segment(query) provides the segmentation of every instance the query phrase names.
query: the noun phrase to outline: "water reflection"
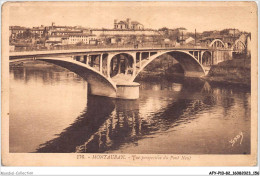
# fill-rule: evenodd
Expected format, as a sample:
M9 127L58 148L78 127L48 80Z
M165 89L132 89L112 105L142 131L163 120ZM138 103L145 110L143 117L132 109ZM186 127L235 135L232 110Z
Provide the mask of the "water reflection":
M24 67L10 70L11 95L10 116L10 143L11 151L20 152L37 152L60 153L74 152L93 153L111 152L130 153L206 153L210 154L217 153L250 153L250 127L251 97L250 90L233 86L222 86L195 79L169 80L163 79L151 81L139 81L141 85L139 99L133 101L113 99L95 96L87 96L87 86L84 80L69 71L58 68L50 68ZM231 147L228 141L242 131L244 135L244 140L242 146ZM22 108L22 104L31 104L35 97L44 102L26 109ZM52 95L38 94L38 92L54 92L57 94L53 99ZM58 101L60 105L53 105L52 101ZM35 144L28 149L27 143ZM16 143L21 139L28 142ZM22 123L23 129L17 130ZM70 97L65 97L71 90ZM35 91L35 96L28 96ZM45 114L41 119L39 114ZM42 123L47 123L44 129ZM65 100L69 101L62 105Z
M41 68L33 66L31 67L24 67L10 68L11 73L10 74L10 75L14 80L19 81L23 81L26 85L29 81L33 81L35 82L39 81L37 79L42 80L40 81L44 84L53 84L58 83L62 81L71 82L71 80L79 82L79 81L83 81L82 80L78 75L67 70L57 66L53 67L45 67ZM47 69L51 69L51 71L46 71Z
M89 96L88 99L87 107L80 116L76 119L74 123L72 124L61 133L58 135L59 137L49 141L44 144L40 145L40 146L37 150L37 152L53 152L58 153L75 152L75 150L76 146L80 145L86 141L86 139L90 138L91 134L95 133L106 120L106 116L107 118L113 110L114 108L114 104L112 100L113 99L106 98Z
M193 116L201 111L209 108L214 105L215 101L209 100L206 98L201 100L183 99L169 99L168 103L155 99L151 102L147 99L131 101L127 100L115 100L107 98L95 96L89 96L86 110L82 113L72 125L66 129L56 138L41 145L37 152L75 152L100 153L118 149L123 145L127 143L133 143L152 134L162 132L184 123L191 123L192 119L198 118ZM179 90L173 91L173 95L177 92L179 97L186 93L186 89L182 89L181 91ZM168 90L175 86L177 84L173 83L169 86L161 85L160 90L164 88ZM149 103L151 105L151 109L147 109ZM154 110L158 110L152 113L150 111ZM178 83L177 87L181 87ZM204 104L205 100L208 104ZM142 112L138 111L142 108Z

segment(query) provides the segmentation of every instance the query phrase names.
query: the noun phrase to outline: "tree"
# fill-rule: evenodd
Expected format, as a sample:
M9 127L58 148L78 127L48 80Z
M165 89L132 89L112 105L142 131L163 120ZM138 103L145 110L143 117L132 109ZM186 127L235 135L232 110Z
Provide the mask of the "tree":
M32 33L31 33L30 29L26 29L23 34L23 37L26 38L31 38L32 37Z
M160 28L159 31L162 31L164 36L167 37L168 37L169 33L169 29L166 27L162 27L164 28Z
M143 33L140 38L141 43L145 43L146 37Z
M76 42L76 46L82 46L84 44L82 42L78 42L77 44Z
M170 30L166 27L162 27L164 28L160 28L159 31L166 31Z
M130 35L130 42L132 43L136 43L136 39L137 39L136 35Z
M115 35L115 40L117 44L121 41L121 39L119 35Z

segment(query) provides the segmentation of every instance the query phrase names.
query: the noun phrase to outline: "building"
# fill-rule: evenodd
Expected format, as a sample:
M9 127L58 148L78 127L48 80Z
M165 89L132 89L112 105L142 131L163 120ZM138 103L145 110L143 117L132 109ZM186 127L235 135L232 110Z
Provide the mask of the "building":
M49 28L50 30L63 31L69 30L73 30L73 27L69 26L56 26L54 22L52 22L52 24Z
M48 41L46 42L49 43L58 43L62 45L66 45L70 43L68 42L69 36L57 35L55 36L50 36Z
M30 30L33 35L34 33L34 36L38 36L41 37L45 35L47 30L46 31L46 27L42 26L40 27L34 27Z
M51 36L62 36L74 34L81 34L84 32L80 30L75 31L77 30L50 30L48 32L50 37Z
M10 46L9 50L12 51L16 51L14 50L19 51L19 50L22 51L28 49L30 49L32 46L32 44L28 43L12 43Z
M233 37L238 36L242 33L237 29L225 29L221 31L220 32L221 35L224 35L235 36Z
M114 29L118 29L122 30L125 29L129 29L129 24L130 26L129 21L121 21L117 22L117 20L114 20Z
M90 30L91 34L99 36L108 35L106 36L122 35L160 35L158 31L156 30L149 29L141 30L134 30L128 29L124 30L116 29L92 29Z
M83 34L83 33L81 34L70 34L68 37L68 44L75 44L79 43L88 44L96 44L97 40L96 35Z
M50 36L61 35L66 36L64 35L77 34L86 33L90 34L89 29L86 29L81 27L75 26L76 27L70 26L56 26L54 22L53 22L51 26L49 26L47 30L48 30L48 35Z
M115 18L114 23L114 29L121 30L143 30L144 28L144 26L140 23L136 21L131 21L130 17L129 19L128 17L125 21L121 20L123 21L117 21Z
M185 42L187 44L195 44L195 39L192 37L190 37L186 39Z
M137 30L144 30L144 26L140 23L136 21L132 21L131 24L130 29Z
M30 30L28 28L17 26L10 26L9 29L9 37L14 38L18 36L19 35L23 35L23 34L26 30Z
M97 43L97 39L95 35L84 34L82 33L80 34L76 33L72 33L68 35L56 35L50 36L48 41L46 41L46 43L51 44L69 45L74 44L80 43L85 44L95 44Z

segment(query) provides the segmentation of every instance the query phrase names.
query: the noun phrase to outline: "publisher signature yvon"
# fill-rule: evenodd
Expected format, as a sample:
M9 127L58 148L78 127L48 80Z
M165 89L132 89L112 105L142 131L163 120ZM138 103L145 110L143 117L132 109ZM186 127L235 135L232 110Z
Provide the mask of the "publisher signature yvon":
M234 144L239 142L240 146L242 144L243 138L243 132L240 132L239 134L234 137L234 138L229 141L229 144L230 142L233 148Z

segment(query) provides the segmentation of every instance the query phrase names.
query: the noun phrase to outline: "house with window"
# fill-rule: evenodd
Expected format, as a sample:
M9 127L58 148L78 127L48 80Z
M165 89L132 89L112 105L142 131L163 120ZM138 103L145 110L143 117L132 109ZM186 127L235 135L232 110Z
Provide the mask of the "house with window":
M140 23L136 21L132 21L131 24L131 29L136 30L143 30L144 28L144 26Z
M36 35L40 37L44 36L47 30L45 30L47 29L43 26L39 27L34 27L31 29L31 33L34 34L35 37Z
M64 35L62 36L77 34L81 34L84 33L80 30L72 30L74 31L68 30L61 30L63 31L59 30L49 30L49 36L51 36Z
M17 35L22 35L27 29L28 31L28 28L17 26L10 26L9 29L9 37L15 38Z
M136 21L132 21L130 20L132 19L128 18L125 20L118 21L116 18L114 21L114 29L121 30L143 30L144 28L144 26L140 23Z
M94 41L97 41L96 35L83 34L83 33L81 34L70 34L68 38L68 44L78 44L76 43L90 44L97 43Z

